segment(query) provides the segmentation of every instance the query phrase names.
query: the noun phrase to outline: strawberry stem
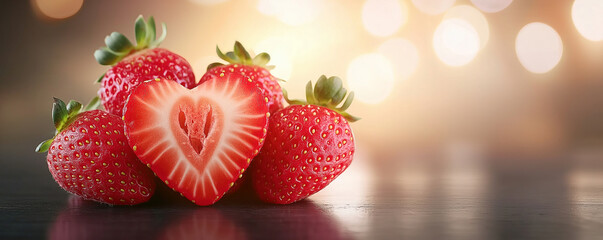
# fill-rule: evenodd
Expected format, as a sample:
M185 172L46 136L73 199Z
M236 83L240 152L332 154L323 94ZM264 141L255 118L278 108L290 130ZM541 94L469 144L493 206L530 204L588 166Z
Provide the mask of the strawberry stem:
M347 90L343 86L342 80L335 76L333 76L328 78L323 75L319 77L313 89L312 81L309 81L306 85L306 101L300 100L292 100L288 98L287 91L283 89L283 94L286 101L292 105L303 105L308 104L326 107L339 113L349 121L354 122L360 119L360 118L353 116L346 112L353 100L354 96L354 92L350 92L346 98ZM345 99L341 107L337 108L337 106Z
M218 56L229 64L239 64L253 66L259 66L270 70L275 67L271 65L267 65L270 60L270 54L263 52L253 57L249 53L239 41L236 41L233 48L235 50L224 53L216 45L216 52ZM208 66L207 70L211 69L218 66L225 65L222 63L216 62L209 65Z
M56 131L55 136L61 132L68 127L70 123L76 119L79 114L83 112L92 110L97 109L100 104L99 96L97 96L90 101L85 107L82 107L82 104L76 101L72 100L67 104L62 100L57 98L53 98L52 116ZM54 135L53 138L44 141L37 146L35 150L37 152L47 152L54 139Z
M55 128L58 132L58 130L63 128L63 125L67 122L68 116L69 115L65 104L63 101L57 98L53 98L54 102L53 104L52 115L53 120Z
M162 35L156 40L156 28L154 18L151 16L146 22L142 15L141 15L136 19L135 26L135 31L136 47L122 34L118 32L113 32L105 38L105 42L106 46L100 48L94 52L94 56L98 63L102 65L114 65L126 56L127 56L137 51L148 48L155 48L164 40L167 33L166 25L162 22Z

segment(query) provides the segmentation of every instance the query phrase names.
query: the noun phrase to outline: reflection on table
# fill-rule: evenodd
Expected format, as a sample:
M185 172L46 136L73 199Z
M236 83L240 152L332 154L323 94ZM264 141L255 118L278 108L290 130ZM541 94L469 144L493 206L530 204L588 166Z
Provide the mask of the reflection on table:
M198 207L174 194L137 207L110 207L86 201L74 196L70 197L66 206L48 227L48 239L87 239L121 237L136 239L330 239L514 239L537 238L556 239L595 238L603 233L603 186L603 175L596 163L599 155L578 154L550 157L521 157L509 155L491 155L474 146L458 145L438 151L398 152L386 159L360 146L355 161L343 175L322 191L306 200L290 205L270 205L238 196L229 197L210 207Z

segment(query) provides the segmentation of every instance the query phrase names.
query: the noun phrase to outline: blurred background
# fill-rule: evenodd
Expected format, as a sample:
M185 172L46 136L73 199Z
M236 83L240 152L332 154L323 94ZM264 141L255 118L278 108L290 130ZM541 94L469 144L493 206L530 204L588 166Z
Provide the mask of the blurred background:
M51 110L52 96L86 102L95 95L99 85L92 83L108 68L95 63L93 51L104 45L103 38L115 30L133 39L133 22L139 14L167 23L168 35L162 45L189 60L199 80L209 63L216 61L215 46L227 51L238 40L255 53L267 52L272 56L273 74L287 81L281 83L293 98L304 98L304 85L322 74L341 76L347 89L357 93L349 112L363 119L352 125L356 138L357 153L350 169L314 199L353 231L384 234L381 223L404 225L404 237L434 231L433 239L441 239L447 233L463 238L468 237L483 238L512 229L520 231L515 236L531 236L532 226L543 223L554 226L546 234L572 238L577 230L587 228L585 238L598 236L601 223L600 193L603 179L603 0L556 1L544 0L347 0L185 0L173 1L12 0L0 2L2 26L0 69L0 150L2 167L0 172L6 181L33 188L56 187L47 171L43 155L34 153L35 145L52 135ZM338 203L358 206L368 201L382 207L386 217L377 218L363 209L338 207ZM383 194L404 197L401 209L390 213L391 199L379 197ZM504 221L507 216L526 216L520 225ZM339 197L349 192L352 187L354 194L343 199ZM449 224L441 223L440 219L451 220Z
M96 63L91 53L103 44L104 37L115 30L133 38L133 22L139 14L167 23L169 35L162 46L182 55L193 65L197 79L201 77L209 63L219 60L215 53L216 45L227 51L237 39L256 53L266 51L272 55L273 75L288 80L281 85L295 97L302 98L305 84L323 74L340 76L348 89L355 91L357 98L350 111L363 119L353 125L359 148L369 151L380 159L393 159L402 152L462 150L478 151L498 155L547 156L578 152L597 152L602 144L603 132L603 2L595 0L559 1L465 0L386 0L340 1L249 0L127 1L33 0L29 1L2 1L3 36L0 40L3 56L0 60L2 152L16 154L30 153L36 143L52 134L50 119L51 98L74 99L84 102L96 94L99 85L93 83L107 68Z

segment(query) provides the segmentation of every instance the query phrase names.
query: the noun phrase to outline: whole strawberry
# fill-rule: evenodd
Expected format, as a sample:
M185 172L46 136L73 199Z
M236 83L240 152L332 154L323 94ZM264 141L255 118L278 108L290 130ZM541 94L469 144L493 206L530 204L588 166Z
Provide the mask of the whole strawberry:
M120 205L133 205L148 201L155 191L155 184L152 172L136 158L135 154L129 146L124 131L124 124L120 117L100 110L88 110L93 107L87 107L81 113L82 105L72 100L67 106L59 99L55 98L52 114L57 132L55 138L42 142L35 151L42 152L48 151L47 158L48 167L55 181L64 189L69 192L87 199L109 204Z
M99 80L101 87L98 92L104 107L107 111L116 115L121 116L123 107L131 91L142 82L146 80L160 78L175 81L187 88L192 88L196 86L196 81L190 65L184 58L170 51L160 48L156 48L164 39L166 35L166 26L162 23L163 31L161 37L156 40L156 31L154 19L150 17L147 23L141 15L136 20L135 28L136 42L136 47L121 33L114 32L105 38L106 47L102 47L94 52L94 56L99 63L103 65L113 65Z
M200 80L199 84L222 75L233 73L233 72L241 74L253 80L266 98L269 111L271 114L282 108L283 108L283 94L277 78L270 74L269 70L275 66L265 65L269 62L270 58L269 54L263 52L252 58L242 45L241 43L237 41L234 46L234 51L225 54L216 46L216 51L219 57L229 63L228 66L217 62L209 65L207 71Z
M280 204L289 204L305 198L317 192L325 187L344 171L351 163L355 150L353 133L348 122L359 120L345 112L353 100L353 92L351 92L341 107L336 107L344 100L347 91L342 86L342 81L338 78L321 76L317 82L313 91L312 83L308 82L306 89L307 102L298 100L289 100L285 94L285 98L291 105L277 112L270 118L267 136L263 147L252 163L251 169L253 186L259 198L266 202Z

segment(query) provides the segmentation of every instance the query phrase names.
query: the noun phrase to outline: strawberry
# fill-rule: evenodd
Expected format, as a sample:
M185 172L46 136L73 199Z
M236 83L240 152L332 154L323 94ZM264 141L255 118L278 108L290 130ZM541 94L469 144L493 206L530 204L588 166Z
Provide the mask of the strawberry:
M188 88L192 88L196 86L196 81L190 65L184 58L168 50L160 48L156 48L164 39L166 35L166 25L162 24L163 32L160 38L156 39L156 32L154 18L150 17L147 23L141 15L136 19L135 29L136 41L137 45L133 46L131 42L121 33L114 32L105 38L106 47L102 47L94 52L94 56L99 63L103 65L113 65L99 80L101 84L98 94L101 98L104 108L109 112L121 116L124 104L131 91L144 80L159 78L175 81Z
M217 62L209 65L206 72L200 80L200 83L213 79L222 74L239 73L253 80L258 88L262 91L263 95L268 99L267 103L270 113L273 113L282 108L283 108L283 100L284 101L281 88L276 78L268 72L275 66L265 65L269 62L270 58L269 54L263 52L252 58L242 45L241 43L237 41L234 46L234 51L225 54L216 46L216 51L219 57L229 63L228 66Z
M251 80L241 74L230 74L217 77L189 90L174 82L158 79L143 83L133 91L124 108L124 118L126 134L128 141L141 161L151 167L154 173L170 187L198 205L211 205L221 198L241 175L262 146L266 135L269 113L263 96Z
M139 161L127 143L123 122L118 116L99 110L91 110L95 104L90 104L81 113L82 105L74 101L70 101L68 105L59 99L55 99L52 114L57 133L55 138L42 142L35 151L42 152L48 151L47 158L48 167L54 179L64 190L87 199L109 204L120 205L133 205L148 201L156 189L152 172ZM96 105L98 105L98 101L93 101Z
M305 198L317 192L325 187L344 171L352 161L355 149L353 133L348 122L359 120L345 112L353 100L353 91L340 108L336 108L346 96L346 89L342 87L342 81L336 77L327 78L321 75L313 91L311 80L307 85L306 90L307 102L298 100L289 100L285 92L285 98L291 105L277 112L270 118L269 129L264 147L254 161L252 167L252 183L258 197L266 202L280 204L289 204Z

